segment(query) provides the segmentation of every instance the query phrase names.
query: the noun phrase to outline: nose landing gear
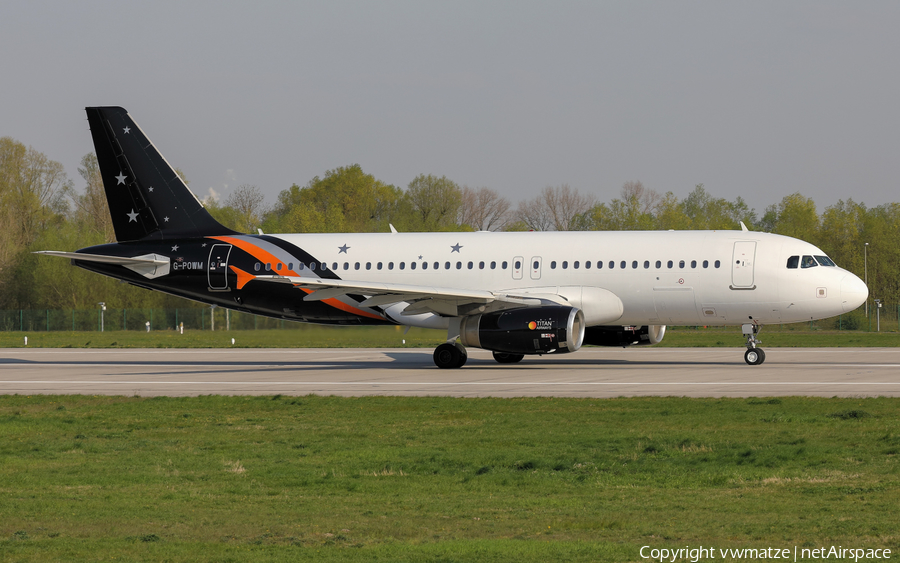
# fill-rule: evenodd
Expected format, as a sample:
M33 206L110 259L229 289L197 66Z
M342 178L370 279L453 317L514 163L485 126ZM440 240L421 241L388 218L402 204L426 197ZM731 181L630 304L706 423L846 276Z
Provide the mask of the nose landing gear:
M763 349L757 347L761 342L756 337L761 327L755 322L751 324L742 324L742 331L743 335L746 339L746 344L747 350L744 355L745 362L749 365L761 365L765 360L766 355Z

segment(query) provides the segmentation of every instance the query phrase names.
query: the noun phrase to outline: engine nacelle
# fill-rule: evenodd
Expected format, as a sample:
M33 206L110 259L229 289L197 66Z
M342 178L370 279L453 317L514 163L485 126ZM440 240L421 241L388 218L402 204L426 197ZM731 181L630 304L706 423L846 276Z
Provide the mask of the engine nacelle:
M637 327L611 326L598 326L588 327L585 332L584 344L600 346L607 346L626 347L636 345L651 345L659 343L664 337L666 325L652 325Z
M585 332L584 316L581 310L572 307L558 306L545 306L541 307L514 309L465 317L461 320L460 331L460 340L463 345L512 354L538 354L574 352L581 347Z

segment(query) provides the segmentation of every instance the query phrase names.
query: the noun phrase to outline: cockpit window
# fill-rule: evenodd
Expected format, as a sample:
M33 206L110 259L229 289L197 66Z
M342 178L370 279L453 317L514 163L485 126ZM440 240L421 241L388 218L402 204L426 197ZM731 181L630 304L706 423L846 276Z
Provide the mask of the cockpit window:
M787 263L787 268L790 269L797 269L799 266L799 261L800 257L798 256L792 256L788 258Z
M808 255L803 255L801 261L801 268L809 268L818 266L818 264L813 257Z
M829 257L816 255L815 258L816 260L821 266L836 267L836 265Z

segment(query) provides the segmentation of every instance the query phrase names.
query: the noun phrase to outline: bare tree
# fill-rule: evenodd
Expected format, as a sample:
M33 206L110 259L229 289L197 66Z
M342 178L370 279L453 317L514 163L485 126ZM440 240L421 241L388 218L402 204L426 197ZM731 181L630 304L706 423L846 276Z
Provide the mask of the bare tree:
M460 211L459 224L467 225L476 230L485 231L502 230L509 220L510 201L488 187L472 188L465 186L461 189L462 200Z
M593 207L595 200L593 196L580 194L577 189L573 189L565 183L559 186L547 186L536 198L520 203L517 212L517 219L528 225L531 229L539 231L554 230L560 231L575 230L578 218L589 211Z
M627 181L622 185L621 196L622 200L628 204L635 203L639 206L640 213L652 213L662 200L662 196L657 192L644 186L641 181Z
M240 215L241 228L246 232L252 232L261 222L266 209L263 207L264 197L260 190L256 186L244 184L235 189L226 200L225 205L235 210Z

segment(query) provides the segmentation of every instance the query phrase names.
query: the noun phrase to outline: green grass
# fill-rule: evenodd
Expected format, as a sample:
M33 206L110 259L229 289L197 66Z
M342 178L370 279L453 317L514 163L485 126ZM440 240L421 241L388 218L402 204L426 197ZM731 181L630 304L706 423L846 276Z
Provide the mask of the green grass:
M73 348L201 348L232 347L231 338L235 339L234 348L311 348L354 347L371 348L434 347L445 341L444 331L413 328L406 332L403 327L341 327L310 325L294 325L288 329L221 331L186 330L183 335L171 330L145 332L141 331L73 332L0 332L0 348L22 348L26 336L30 347ZM820 330L810 329L807 323L799 325L766 326L760 334L764 347L889 347L900 346L900 332L879 332ZM740 347L745 344L739 327L694 328L690 327L669 327L660 347Z
M444 561L638 561L640 546L782 547L832 545L900 549L896 518L900 497L900 399L769 399L514 399L275 397L144 398L71 396L2 396L0 402L0 558L5 561Z

